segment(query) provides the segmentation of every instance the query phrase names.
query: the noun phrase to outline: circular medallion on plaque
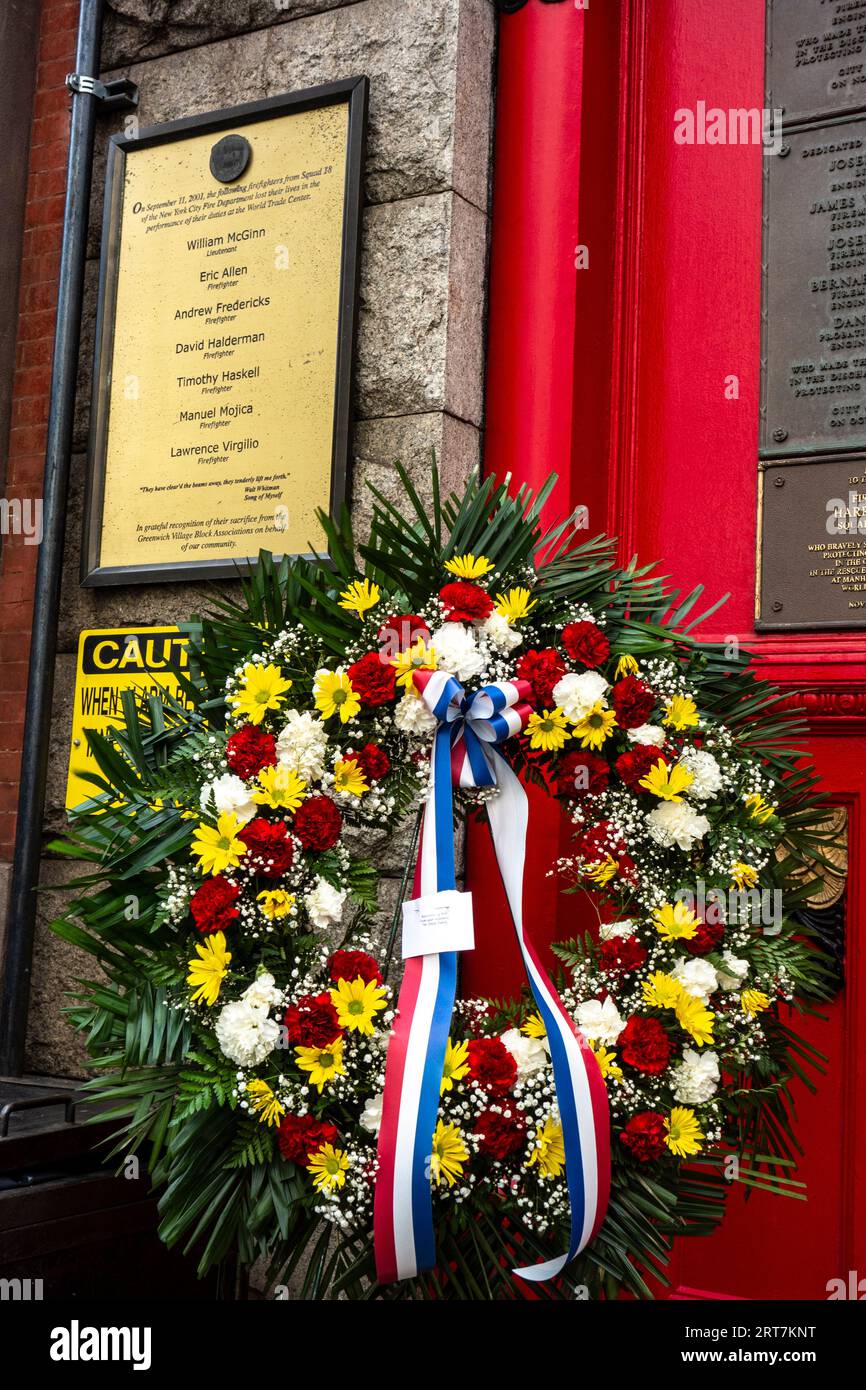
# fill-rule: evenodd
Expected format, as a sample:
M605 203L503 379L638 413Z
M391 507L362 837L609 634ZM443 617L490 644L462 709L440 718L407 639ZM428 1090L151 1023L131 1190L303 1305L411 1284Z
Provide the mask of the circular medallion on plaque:
M222 138L212 147L209 163L210 172L218 180L224 183L232 182L241 176L247 168L252 152L250 142L241 135L233 134Z

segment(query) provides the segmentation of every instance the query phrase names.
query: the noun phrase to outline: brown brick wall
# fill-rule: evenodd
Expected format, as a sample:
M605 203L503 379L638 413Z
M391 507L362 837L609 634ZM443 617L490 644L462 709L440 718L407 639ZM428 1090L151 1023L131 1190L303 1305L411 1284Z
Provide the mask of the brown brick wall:
M70 98L64 87L65 75L74 69L79 0L43 0L28 183L16 337L16 356L6 488L7 498L35 499L41 496L68 146ZM0 864L12 859L33 594L38 546L26 543L23 535L4 536L0 556Z

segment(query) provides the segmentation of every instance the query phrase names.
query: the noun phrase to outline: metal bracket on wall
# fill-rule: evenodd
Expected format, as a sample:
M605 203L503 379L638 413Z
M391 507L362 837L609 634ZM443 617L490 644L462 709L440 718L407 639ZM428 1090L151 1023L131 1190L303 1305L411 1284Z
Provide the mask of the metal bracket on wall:
M75 94L90 94L95 96L102 109L108 111L134 111L139 105L139 87L131 79L125 78L114 79L106 83L92 77L73 73L66 76L66 88Z

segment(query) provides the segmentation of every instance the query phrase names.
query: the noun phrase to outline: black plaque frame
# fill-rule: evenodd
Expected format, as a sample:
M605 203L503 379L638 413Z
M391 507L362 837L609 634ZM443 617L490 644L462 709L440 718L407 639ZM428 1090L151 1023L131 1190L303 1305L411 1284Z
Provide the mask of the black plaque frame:
M127 153L193 135L230 130L284 113L295 113L344 102L348 107L348 121L335 382L330 500L330 514L336 518L351 492L351 412L360 269L360 249L369 82L365 75L145 128L135 138L114 134L109 141L102 234L80 584L91 587L237 577L256 556L243 561L204 560L105 567L100 565L100 555L108 429L110 376L113 353L124 169Z

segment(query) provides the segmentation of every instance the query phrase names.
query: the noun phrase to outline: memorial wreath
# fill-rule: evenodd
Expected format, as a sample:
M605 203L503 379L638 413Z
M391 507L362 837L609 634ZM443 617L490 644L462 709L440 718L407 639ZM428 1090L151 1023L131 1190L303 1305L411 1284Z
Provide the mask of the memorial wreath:
M295 1278L300 1297L518 1298L530 1280L539 1297L649 1295L677 1235L708 1233L720 1221L730 1180L798 1196L789 1084L821 1066L793 1024L832 990L829 960L796 913L812 889L825 833L813 770L796 747L803 729L778 692L753 673L748 652L694 640L700 589L681 602L654 570L617 566L609 538L586 539L577 513L546 532L539 518L553 481L536 495L473 477L462 496L440 499L437 469L424 501L402 468L398 502L374 490L370 540L356 547L348 518L323 518L329 556L277 561L263 553L237 601L218 596L196 631L181 699L123 696L124 728L91 735L93 796L56 849L92 865L54 931L91 955L99 969L79 983L70 1013L99 1070L88 1086L102 1116L116 1119L115 1155L139 1154L160 1193L161 1237L196 1254L201 1272L234 1255L247 1264L266 1256L272 1286ZM517 1000L455 999L460 952L472 946L472 911L455 875L455 825L466 814L488 822L528 981ZM522 923L528 781L547 787L573 823L573 852L554 867L576 907L573 940L556 946L556 981L548 976ZM388 940L377 911L378 872L365 850L383 832L405 843L406 869ZM391 954L402 912L403 972L398 997ZM414 890L405 896L417 843Z

